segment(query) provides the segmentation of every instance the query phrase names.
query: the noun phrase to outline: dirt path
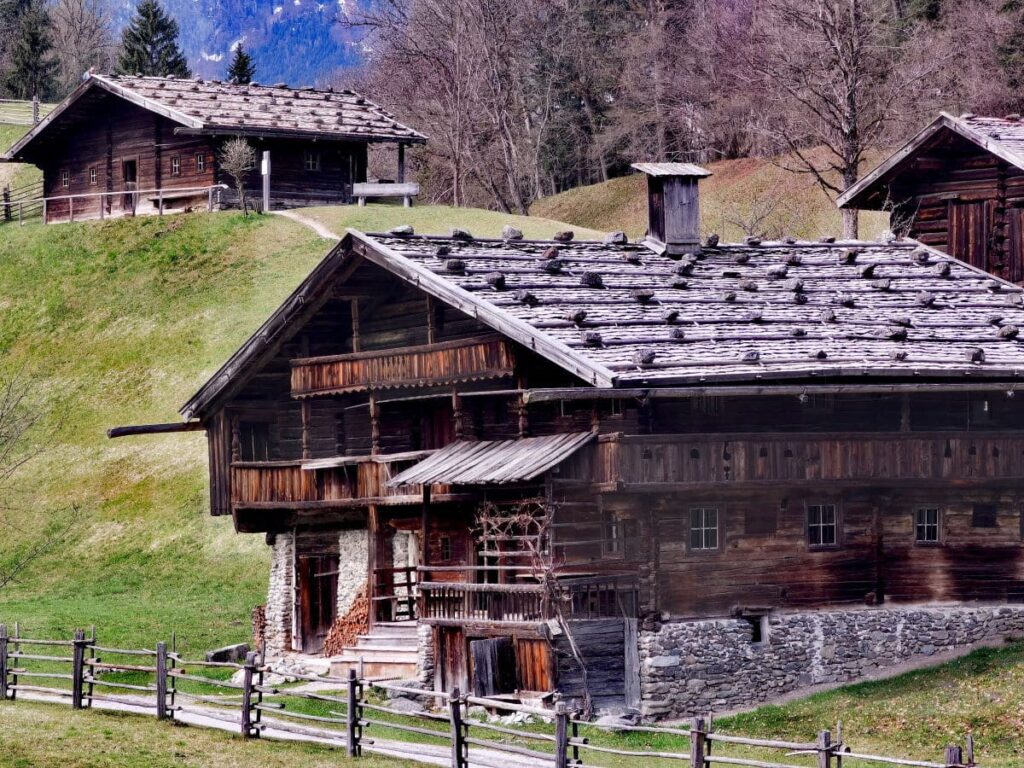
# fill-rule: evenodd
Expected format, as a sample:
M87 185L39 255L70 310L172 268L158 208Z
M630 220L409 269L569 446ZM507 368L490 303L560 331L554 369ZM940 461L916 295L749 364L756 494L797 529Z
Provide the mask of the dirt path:
M307 217L293 210L283 210L281 211L272 211L273 215L277 215L291 220L312 230L322 238L335 241L340 241L341 237L322 224Z

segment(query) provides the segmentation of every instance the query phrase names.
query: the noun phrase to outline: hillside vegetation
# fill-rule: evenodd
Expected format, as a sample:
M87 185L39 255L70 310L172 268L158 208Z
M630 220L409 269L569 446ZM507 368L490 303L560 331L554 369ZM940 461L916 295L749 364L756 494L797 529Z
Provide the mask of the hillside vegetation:
M22 164L0 163L0 189L8 185L15 189L37 181L41 180L41 172L33 166ZM0 123L0 155L4 152L18 140L28 130L27 126Z
M700 182L702 234L718 233L726 242L738 241L751 234L775 239L788 235L812 240L825 235L840 236L842 232L841 217L833 202L815 185L811 177L787 171L769 160L756 158L743 158L712 163L707 166L714 174ZM531 214L562 220L582 227L623 229L633 239L645 235L647 220L646 176L635 174L607 182L578 188L536 201L531 208ZM876 239L888 226L887 214L868 212L861 215L861 239Z

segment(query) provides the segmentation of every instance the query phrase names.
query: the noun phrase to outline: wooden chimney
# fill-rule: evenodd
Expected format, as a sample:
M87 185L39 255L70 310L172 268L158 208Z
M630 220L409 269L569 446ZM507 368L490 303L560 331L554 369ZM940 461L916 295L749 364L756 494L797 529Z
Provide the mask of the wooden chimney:
M700 240L699 192L698 187L700 179L712 175L709 171L696 165L687 163L636 163L631 166L647 175L649 222L645 244L657 253L672 256L679 256L699 250Z

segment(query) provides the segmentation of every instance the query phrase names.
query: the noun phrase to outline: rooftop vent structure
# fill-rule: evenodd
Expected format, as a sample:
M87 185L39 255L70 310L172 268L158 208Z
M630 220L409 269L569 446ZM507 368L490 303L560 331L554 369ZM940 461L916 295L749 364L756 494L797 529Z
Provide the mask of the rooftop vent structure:
M699 190L698 185L700 179L712 175L708 170L689 163L635 163L631 167L647 175L649 221L645 244L656 253L675 257L699 251L700 245Z

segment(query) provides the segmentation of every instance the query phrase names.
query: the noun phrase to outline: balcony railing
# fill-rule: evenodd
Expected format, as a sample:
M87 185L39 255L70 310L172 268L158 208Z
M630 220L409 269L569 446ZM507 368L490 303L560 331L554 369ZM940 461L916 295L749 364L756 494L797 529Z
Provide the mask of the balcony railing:
M502 378L513 375L513 354L509 345L500 338L477 338L414 347L292 360L292 396L329 395L388 388L435 386L475 380Z
M560 614L566 619L588 619L637 615L637 583L635 577L618 575L602 576L589 575L559 578L553 590L540 583L494 584L459 581L421 581L419 588L421 598L419 618L432 623L464 622L539 623L556 617Z
M302 461L236 462L231 465L231 493L233 507L284 507L349 506L369 503L392 504L417 503L422 500L423 486L408 484L389 488L386 482L413 462L429 452L410 453L373 456L349 457ZM451 492L448 486L435 485L431 487L435 496L443 497Z

